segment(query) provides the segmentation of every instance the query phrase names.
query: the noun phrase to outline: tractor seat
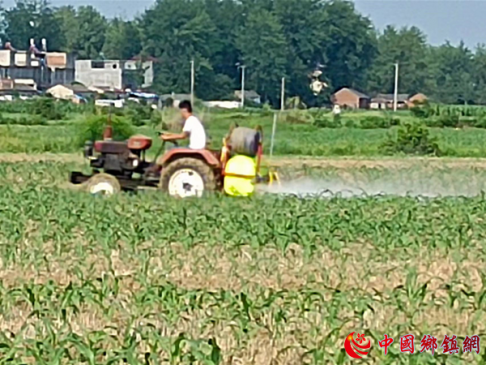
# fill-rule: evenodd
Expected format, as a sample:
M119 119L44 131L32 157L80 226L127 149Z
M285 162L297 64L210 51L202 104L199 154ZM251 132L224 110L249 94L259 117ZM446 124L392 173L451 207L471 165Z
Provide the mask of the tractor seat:
M140 150L142 151L147 150L151 147L152 143L152 139L149 137L142 135L135 135L128 139L127 145L130 150Z

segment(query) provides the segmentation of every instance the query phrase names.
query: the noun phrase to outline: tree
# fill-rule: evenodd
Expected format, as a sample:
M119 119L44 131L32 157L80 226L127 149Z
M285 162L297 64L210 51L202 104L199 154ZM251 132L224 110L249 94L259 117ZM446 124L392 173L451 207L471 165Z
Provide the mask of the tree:
M477 48L473 57L474 68L473 72L474 82L476 88L478 92L477 93L475 103L485 105L486 103L486 50L486 46L480 44Z
M37 45L40 46L40 39L45 38L48 42L48 47L52 50L59 50L64 46L65 40L63 33L61 31L61 25L59 21L55 16L53 10L46 0L18 0L14 7L3 11L4 25L3 39L4 43L9 42L15 47L21 49L27 49L30 44L30 39L35 39Z
M462 41L456 48L447 41L445 44L432 50L432 56L436 87L434 95L437 99L445 103L454 104L474 103L476 98L476 83L473 74L474 70L473 57L472 53Z
M325 15L321 25L326 34L324 42L321 46L323 53L324 72L335 89L345 86L359 88L365 88L366 74L376 54L376 38L374 29L370 20L357 12L352 2L339 0L335 0L324 3L324 9Z
M287 91L291 96L299 95L308 103L315 98L309 87L309 81L308 74L315 69L316 65L322 64L325 58L322 51L322 45L326 44L328 39L328 35L323 25L325 18L325 12L321 1L317 0L281 0L276 2L274 11L277 18L282 27L288 48L287 59L287 74L291 75L286 84Z
M211 100L218 99L232 99L234 96L234 90L237 84L236 80L239 80L239 72L235 64L239 61L239 51L236 44L236 31L243 23L243 13L241 4L232 0L204 0L205 9L214 27L213 35L211 36L212 48L208 58L211 68L198 69L198 90L204 90L203 98Z
M284 36L282 27L275 15L264 9L254 8L249 14L245 24L243 28L239 30L237 40L243 63L247 66L249 86L253 86L263 99L269 101L274 104L278 104L280 97L280 92L281 78L285 76L288 47Z
M418 92L429 93L433 91L433 78L429 61L430 57L430 50L426 42L426 37L418 28L414 27L409 28L405 27L399 30L389 25L378 39L378 54L369 73L369 90L374 92L383 93L392 93L394 89L395 62L399 63L400 76L399 83L399 92L412 94Z
M212 39L213 48L210 56L210 60L215 73L222 73L236 79L238 76L238 71L235 65L239 60L239 51L236 42L236 30L240 29L244 21L243 12L243 8L239 3L232 0L205 0L205 8L214 26L214 33Z
M214 40L215 28L205 8L203 0L158 0L155 6L145 12L140 21L140 26L142 31L145 54L158 58L159 62L156 65L155 87L162 93L179 92L188 92L190 85L190 61L194 59L196 67L196 91L200 90L199 85L207 83L203 78L208 74L207 70L212 70L212 66L210 61L214 47Z
M66 35L66 40L64 50L68 52L73 52L77 53L78 57L82 59L98 58L103 46L105 39L105 34L107 27L107 21L93 6L81 6L76 10L72 7L61 7L56 13L56 18L62 23L61 32Z
M140 32L137 24L133 21L124 21L118 18L114 18L110 23L107 30L103 48L103 52L107 58L124 60L133 58L135 56L139 55L142 50L142 42Z
M55 16L60 25L60 29L64 36L64 42L62 50L68 52L72 52L77 46L76 42L78 30L79 23L76 17L76 9L71 6L62 6L55 11Z

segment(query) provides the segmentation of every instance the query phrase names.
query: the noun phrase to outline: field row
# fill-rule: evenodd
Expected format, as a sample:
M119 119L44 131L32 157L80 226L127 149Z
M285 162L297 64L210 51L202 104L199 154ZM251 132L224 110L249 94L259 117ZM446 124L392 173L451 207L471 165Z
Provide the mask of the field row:
M480 196L486 189L486 160L434 159L401 159L367 160L337 159L322 160L309 158L277 158L265 161L278 171L282 184L269 187L258 185L257 191L261 193L300 195L315 195L366 196L387 194L387 195L432 197L433 196L460 196L469 197ZM82 156L74 154L42 154L38 155L16 154L0 154L0 185L12 186L13 189L56 187L71 190L76 188L68 183L70 171L83 171L88 174L90 170Z

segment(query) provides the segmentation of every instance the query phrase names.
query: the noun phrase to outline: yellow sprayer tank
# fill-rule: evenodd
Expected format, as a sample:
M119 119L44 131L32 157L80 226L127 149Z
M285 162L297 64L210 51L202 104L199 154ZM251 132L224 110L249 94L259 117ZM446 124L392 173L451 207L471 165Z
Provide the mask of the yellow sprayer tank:
M224 189L225 193L231 196L239 196L246 197L252 195L255 189L256 167L256 163L255 158L241 155L236 155L228 160L225 168Z

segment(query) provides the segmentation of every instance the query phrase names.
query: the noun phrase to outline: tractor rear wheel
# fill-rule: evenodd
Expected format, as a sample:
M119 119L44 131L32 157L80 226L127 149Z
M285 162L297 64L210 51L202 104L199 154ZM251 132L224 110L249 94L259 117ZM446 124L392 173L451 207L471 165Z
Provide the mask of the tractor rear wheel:
M98 195L103 195L110 196L120 192L121 188L120 184L118 180L115 176L108 174L104 173L100 173L91 177L85 184L85 189L90 193L95 195L100 194Z
M209 192L214 191L216 186L214 172L211 167L201 160L193 158L180 158L170 163L162 169L159 187L164 191L168 192L172 196L181 198L196 197L200 197Z

